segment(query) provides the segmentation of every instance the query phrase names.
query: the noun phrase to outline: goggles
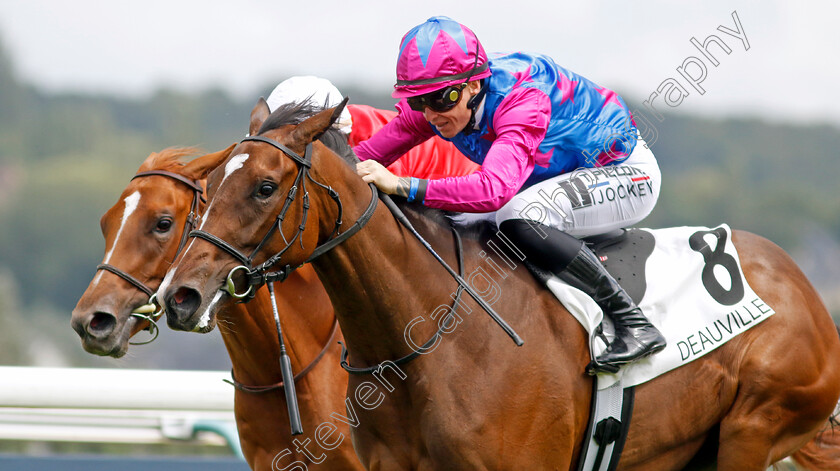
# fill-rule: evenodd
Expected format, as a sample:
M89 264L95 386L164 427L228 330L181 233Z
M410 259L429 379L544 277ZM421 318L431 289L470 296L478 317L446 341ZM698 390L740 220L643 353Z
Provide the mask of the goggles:
M432 110L439 113L448 111L455 107L460 101L462 96L462 92L468 83L462 83L457 85L451 86L422 95L407 98L407 103L412 110L423 112L427 106Z

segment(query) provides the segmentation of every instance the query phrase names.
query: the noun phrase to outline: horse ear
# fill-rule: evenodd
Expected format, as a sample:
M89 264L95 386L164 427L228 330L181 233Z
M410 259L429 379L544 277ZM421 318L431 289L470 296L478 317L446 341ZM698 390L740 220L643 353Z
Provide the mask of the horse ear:
M349 96L346 96L333 110L330 122L330 127L337 122L341 116L349 100Z
M266 100L262 97L260 97L251 113L249 129L249 135L253 136L257 134L264 121L267 119L271 112Z
M304 121L296 127L291 136L293 145L304 147L308 144L316 140L334 124L338 120L350 97L345 97L336 107L322 111Z
M238 144L234 143L227 148L223 150L196 158L186 164L183 168L181 173L186 177L195 180L200 180L205 179L210 172L226 161L233 149Z

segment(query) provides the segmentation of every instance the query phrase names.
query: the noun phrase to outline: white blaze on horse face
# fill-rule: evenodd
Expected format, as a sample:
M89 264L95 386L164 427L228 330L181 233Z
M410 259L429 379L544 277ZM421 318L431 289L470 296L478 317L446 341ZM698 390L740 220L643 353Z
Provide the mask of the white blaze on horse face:
M124 199L125 206L122 218L121 219L121 223L111 248L106 254L102 264L108 264L116 246L122 231L125 226L128 219L138 206L141 196L140 191L136 191ZM93 283L94 287L99 281L103 272L100 270Z
M222 291L218 291L211 302L207 307L201 316L195 328L196 331L204 328L208 326L209 324L212 309L222 296L225 293Z
M219 185L219 190L227 178L235 171L242 168L245 162L249 158L249 154L238 154L230 159L225 166L225 173L223 178ZM163 300L163 295L166 291L178 267L177 265L168 271L163 281L158 290L158 298ZM196 328L206 326L209 322L209 309L220 297L222 292L220 290L216 295L208 308L202 316L198 326ZM198 229L203 230L208 218L205 216L209 215L213 205L212 199L205 211L204 215L201 219L201 223ZM182 256L184 259L190 251L195 241L193 238L186 247Z
M249 154L238 154L230 159L225 166L225 174L222 181L220 185L224 182L227 177L235 171L243 167L245 161L249 158Z
M249 154L238 154L230 159L225 166L225 173L222 180L219 185L219 190L227 178L235 171L242 168L245 162L249 158ZM158 290L158 298L163 300L163 295L169 287L169 285L177 269L177 265L168 271ZM209 311L221 296L222 292L219 291L202 316L196 328L208 326L209 321ZM193 238L189 243L185 249L182 257L186 257L190 251L195 241ZM198 229L203 230L208 218L203 216ZM213 205L212 199L205 211L205 216L209 214Z
M156 294L157 295L157 299L162 300L164 299L164 294L168 288L175 273L175 267L171 267L167 272Z
M238 154L230 159L225 166L225 173L223 178L219 185L219 189L226 179L235 171L242 168L245 162L249 158L249 154ZM199 230L203 230L207 218L203 216ZM210 204L204 213L208 215L213 203L211 200ZM185 251L185 253L188 252L192 244L192 241Z

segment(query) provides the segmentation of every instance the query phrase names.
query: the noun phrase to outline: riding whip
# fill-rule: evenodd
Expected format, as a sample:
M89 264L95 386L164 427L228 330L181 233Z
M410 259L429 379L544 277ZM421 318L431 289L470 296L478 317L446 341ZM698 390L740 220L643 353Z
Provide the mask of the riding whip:
M280 349L280 364L282 377L290 422L291 435L299 435L303 433L302 425L300 415L296 394L294 378L289 357L287 354L283 339L279 315L274 292L273 282L268 282L267 286L270 294L273 312L277 330Z

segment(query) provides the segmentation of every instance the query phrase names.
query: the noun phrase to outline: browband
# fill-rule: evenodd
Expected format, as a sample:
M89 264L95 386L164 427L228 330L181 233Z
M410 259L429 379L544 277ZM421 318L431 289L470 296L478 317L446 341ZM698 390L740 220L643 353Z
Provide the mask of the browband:
M287 147L274 140L260 136L247 136L239 142L254 141L266 143L278 149L286 154L295 161L307 168L311 168L311 145L306 146L304 157L302 157Z

